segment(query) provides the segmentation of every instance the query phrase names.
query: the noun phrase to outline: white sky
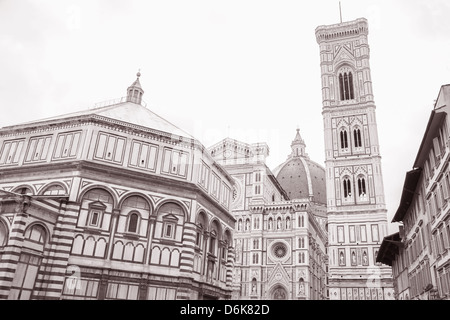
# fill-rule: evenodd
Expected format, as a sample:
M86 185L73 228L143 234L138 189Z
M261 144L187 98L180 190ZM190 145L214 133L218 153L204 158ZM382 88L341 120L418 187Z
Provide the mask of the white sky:
M141 70L141 83L145 91L144 98L150 109L193 135L207 147L227 137L249 143L267 142L271 150L267 163L272 170L286 159L297 127L306 143L306 150L312 160L324 165L324 154L319 49L315 39L315 27L339 22L339 0L300 1L296 0L179 0L138 1L122 0L73 1L67 0L0 0L0 86L1 108L0 127L85 109L101 101L125 96L127 87L135 80L137 70ZM343 21L364 17L369 21L370 60L381 150L389 222L398 207L406 170L411 170L431 111L441 85L450 83L450 0L341 0ZM397 225L390 225L390 232L398 231Z

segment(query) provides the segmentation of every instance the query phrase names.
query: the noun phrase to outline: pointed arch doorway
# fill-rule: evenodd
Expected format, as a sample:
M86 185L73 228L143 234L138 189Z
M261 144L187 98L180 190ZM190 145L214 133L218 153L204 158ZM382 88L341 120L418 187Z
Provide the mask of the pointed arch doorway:
M288 298L288 293L286 289L283 286L279 285L275 285L271 291L270 295L270 299L275 300L287 300Z

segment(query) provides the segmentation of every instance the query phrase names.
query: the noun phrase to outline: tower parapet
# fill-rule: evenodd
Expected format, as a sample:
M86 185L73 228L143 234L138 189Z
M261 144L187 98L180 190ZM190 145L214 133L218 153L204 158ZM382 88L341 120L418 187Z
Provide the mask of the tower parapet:
M335 39L339 39L347 37L353 37L356 35L368 35L368 23L366 18L360 18L353 21L346 22L325 26L327 25L318 26L315 33L316 35L316 39L319 44L323 41L329 41Z

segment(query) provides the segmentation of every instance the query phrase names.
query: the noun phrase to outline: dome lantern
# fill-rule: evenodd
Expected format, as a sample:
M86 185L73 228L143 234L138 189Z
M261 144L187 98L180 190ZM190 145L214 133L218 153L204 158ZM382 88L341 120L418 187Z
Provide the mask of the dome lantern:
M304 141L301 137L299 131L301 129L297 128L296 130L297 132L295 137L291 144L292 152L290 157L308 157L308 156L305 152L306 145Z
M132 84L132 85L127 88L127 97L126 101L128 102L132 102L137 104L141 104L142 100L142 97L144 93L140 83L139 78L141 75L139 71L137 74L137 78Z

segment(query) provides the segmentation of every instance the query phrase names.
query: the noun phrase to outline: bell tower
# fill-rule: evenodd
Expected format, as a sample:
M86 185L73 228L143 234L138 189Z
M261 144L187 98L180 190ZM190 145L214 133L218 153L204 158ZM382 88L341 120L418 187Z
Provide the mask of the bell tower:
M315 31L316 39L320 49L320 59L325 148L325 159L327 198L329 277L329 298L336 300L354 300L393 299L392 273L390 268L376 263L376 255L383 239L387 234L387 219L378 136L369 60L370 52L368 42L368 23L366 19L360 18L352 21L317 27Z

